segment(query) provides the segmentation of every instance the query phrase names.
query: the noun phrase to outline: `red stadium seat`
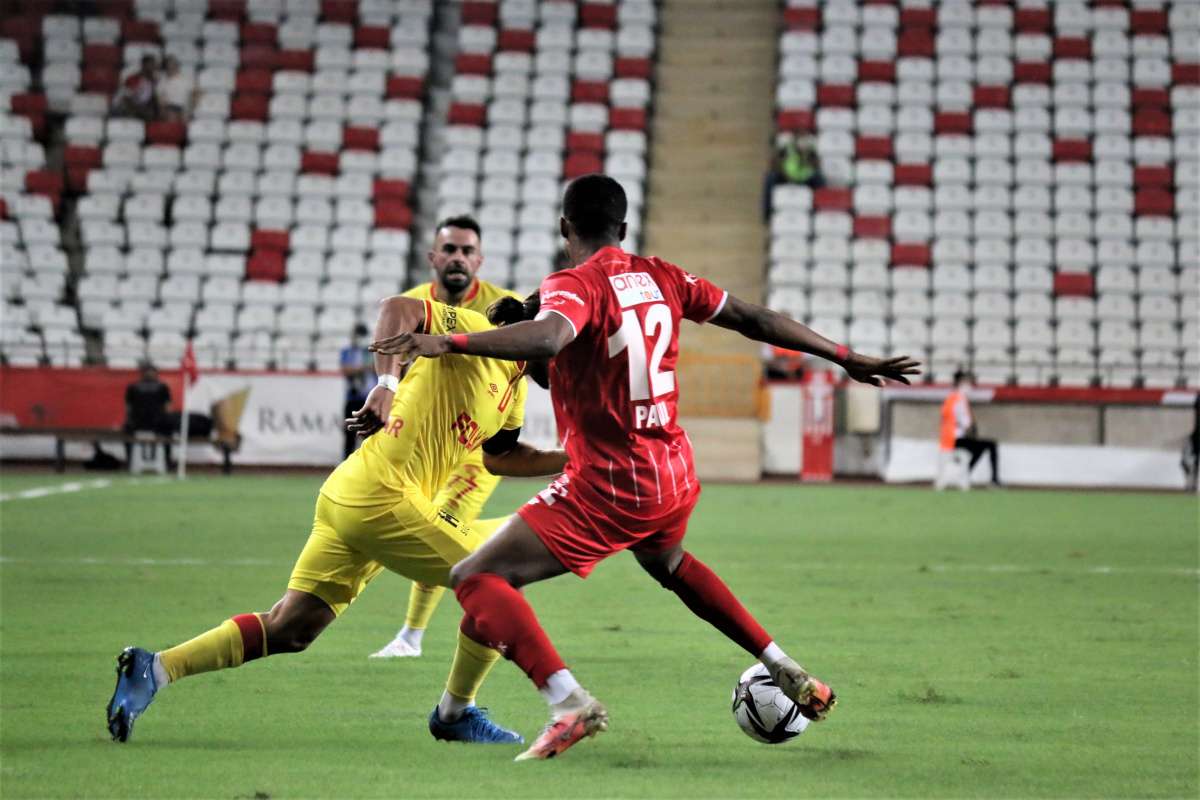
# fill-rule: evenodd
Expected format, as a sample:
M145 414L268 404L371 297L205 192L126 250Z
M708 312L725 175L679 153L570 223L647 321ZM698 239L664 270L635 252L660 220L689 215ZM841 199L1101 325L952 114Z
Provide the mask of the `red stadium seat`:
M497 18L497 4L493 2L482 2L478 0L464 0L461 9L461 23L465 25L473 25L494 26Z
M856 158L861 159L873 159L890 160L893 154L892 141L891 137L875 137L859 136L856 141Z
M453 103L449 108L448 121L450 125L468 125L481 127L485 125L486 120L487 108L482 104Z
M86 69L98 65L103 65L119 69L122 63L122 55L119 46L99 43L84 45L82 61Z
M0 36L15 41L18 47L21 61L27 64L33 62L41 46L40 20L36 17L24 18L16 15L3 20L0 26Z
M823 84L817 87L817 102L819 106L834 107L854 107L856 103L854 86L846 84Z
M386 96L390 99L400 98L405 99L420 99L424 93L424 81L420 77L392 75L388 78Z
M0 197L0 219L7 219L10 217L8 215L7 202L4 198Z
M873 238L888 239L891 235L891 218L887 216L860 216L855 218L853 232L856 238Z
M269 95L273 92L272 81L272 73L267 70L254 69L254 70L243 69L237 72L235 89L238 94L251 93Z
M247 0L209 0L208 7L208 16L215 20L230 21L239 21L245 17Z
M156 44L160 42L160 35L158 23L152 20L136 19L127 19L122 22L122 37L126 43L149 43Z
M1153 108L1166 111L1170 106L1170 91L1166 88L1134 87L1131 93L1131 103L1136 112L1143 108Z
M605 148L604 136L600 133L593 133L577 131L571 131L567 133L566 144L566 151L571 152L588 152L603 155Z
M1054 277L1053 291L1056 296L1063 297L1093 297L1095 293L1094 278L1090 272L1057 272Z
M1014 83L1027 83L1050 84L1052 77L1052 69L1051 64L1044 62L1017 62L1014 67Z
M603 162L597 154L590 152L576 152L568 155L563 164L563 174L566 179L603 171Z
M1200 63L1175 63L1172 68L1172 79L1175 84L1200 85Z
M385 26L361 26L356 29L354 39L356 48L373 49L390 49L390 29Z
M321 0L321 16L324 22L346 23L351 24L356 22L358 15L358 0Z
M92 168L101 166L103 161L102 156L102 151L99 146L77 145L69 145L64 149L63 156L64 163L69 167L87 167Z
M256 280L276 282L282 282L286 276L286 262L284 253L276 250L253 250L246 263L245 276L246 280Z
M146 140L148 144L159 144L181 146L185 143L187 130L186 125L183 121L154 121L146 124Z
M480 75L487 76L491 74L492 70L491 56L487 54L460 53L456 58L455 65L456 73L462 75Z
M1155 109L1139 109L1133 116L1133 133L1137 136L1155 136L1170 137L1172 133L1172 117L1164 111Z
M1172 185L1173 177L1171 168L1167 166L1137 166L1134 171L1134 185L1138 188L1156 188L1169 189Z
M271 45L273 50L278 38L277 26L271 23L261 22L246 22L241 25L241 44L262 44ZM242 64L243 69L248 66L246 64Z
M928 164L897 164L894 169L893 181L895 185L926 186L932 185L932 166Z
M46 195L57 197L62 193L64 186L63 176L59 172L47 170L36 170L25 173L24 188L28 193Z
M901 31L897 43L897 52L899 57L908 57L931 58L935 57L935 40L930 28L920 27L918 28L906 28Z
M1008 86L975 86L973 95L975 107L984 108L1010 108L1010 92Z
M900 13L900 24L905 28L934 28L937 24L937 17L934 9L927 7L903 7Z
M813 208L818 211L842 211L849 212L852 208L852 190L844 187L824 187L813 190Z
M375 202L375 226L380 228L401 229L409 229L412 219L412 213L406 203L398 200L385 199Z
M100 16L117 19L125 19L133 16L134 8L134 0L112 0L98 5Z
M410 190L408 182L398 179L375 178L373 186L373 196L376 200L383 199L399 200L403 201L407 198Z
M892 267L929 267L931 262L931 249L929 245L924 243L897 243L892 245L891 256Z
M1086 37L1064 37L1055 38L1053 50L1055 58L1091 59L1092 55L1090 40Z
M1138 216L1170 216L1174 214L1174 193L1161 189L1138 189L1135 194L1134 214Z
M84 194L88 192L87 180L92 168L84 166L67 166L66 171L66 185L69 191L76 194Z
M896 67L894 61L861 61L858 66L858 81L866 81L895 82Z
M233 97L230 109L230 115L232 119L266 122L269 116L269 97L264 94L246 94Z
M500 31L497 42L497 49L503 51L533 52L536 42L535 34L532 30L514 29L505 29Z
M315 68L315 52L311 50L280 50L276 57L276 68L283 70L292 70L312 72Z
M970 112L938 112L935 116L935 133L940 134L962 134L971 135L973 127L972 116Z
M1032 8L1022 7L1016 9L1013 19L1015 29L1019 33L1044 33L1050 30L1052 22L1052 12L1047 8Z
M364 126L345 126L343 132L342 145L345 150L360 150L375 151L379 150L380 136L378 129Z
M811 110L793 110L780 111L777 116L776 125L780 131L811 132L814 127L814 116Z
M609 87L607 81L594 81L574 80L572 87L572 101L577 103L584 102L607 104L609 99Z
M585 2L580 7L579 17L581 26L587 28L596 28L615 29L617 22L617 7L611 4L591 3Z
M257 251L264 250L282 252L288 252L290 245L290 236L288 230L258 229L252 232L251 239L251 248Z
M609 116L609 128L616 130L646 130L646 113L644 109L636 108L613 108Z
M787 27L792 30L817 30L820 26L820 10L813 7L806 7L796 8L790 7L785 9L784 20Z
M240 53L240 66L244 69L262 69L273 70L277 68L279 54L274 44L255 43L242 46Z
M302 172L319 174L336 175L339 171L339 162L337 153L307 151L302 154L301 167Z
M1134 35L1143 34L1166 34L1168 30L1168 15L1166 11L1159 9L1135 9L1130 12L1129 21L1130 29Z
M1054 160L1062 162L1092 161L1092 149L1090 141L1083 139L1057 139L1053 145Z
M619 57L616 61L614 67L615 76L619 78L635 78L648 80L652 77L653 67L651 60L647 58Z
M114 95L119 85L119 75L116 67L103 64L86 66L83 70L81 78L81 89L86 92L95 92L110 96Z
M45 113L47 109L47 101L44 94L36 93L22 93L12 95L9 100L11 111L18 114L35 113Z

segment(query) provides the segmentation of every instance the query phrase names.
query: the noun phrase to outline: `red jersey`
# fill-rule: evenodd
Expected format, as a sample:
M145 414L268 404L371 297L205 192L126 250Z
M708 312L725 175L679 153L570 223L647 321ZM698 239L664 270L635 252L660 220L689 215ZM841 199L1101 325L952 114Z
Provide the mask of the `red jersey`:
M559 314L571 324L576 336L550 363L550 382L558 430L570 460L566 472L568 486L591 504L636 520L656 519L672 512L681 502L693 501L698 488L691 444L676 418L678 393L674 369L678 358L678 335L681 318L704 324L722 310L728 294L709 282L657 258L643 258L608 246L577 267L547 276L540 288L541 314Z

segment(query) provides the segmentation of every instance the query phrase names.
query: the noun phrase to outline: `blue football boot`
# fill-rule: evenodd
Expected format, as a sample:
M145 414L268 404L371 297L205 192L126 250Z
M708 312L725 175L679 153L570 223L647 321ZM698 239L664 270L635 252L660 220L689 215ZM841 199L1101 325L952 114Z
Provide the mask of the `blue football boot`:
M134 723L151 703L158 688L153 672L154 654L140 648L127 646L117 658L117 684L107 708L107 726L114 741L126 742L131 734Z
M438 740L491 744L518 744L524 742L524 738L517 732L508 730L491 721L488 717L486 709L474 706L466 708L458 720L452 723L448 723L441 721L436 705L429 718L429 731Z

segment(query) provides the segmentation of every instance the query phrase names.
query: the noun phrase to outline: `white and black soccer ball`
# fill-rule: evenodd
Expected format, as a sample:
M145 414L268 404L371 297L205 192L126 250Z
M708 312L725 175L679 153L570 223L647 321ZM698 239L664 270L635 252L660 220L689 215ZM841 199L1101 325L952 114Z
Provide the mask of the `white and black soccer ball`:
M733 690L732 712L737 723L746 734L757 741L769 744L783 743L799 735L809 726L809 720L801 714L798 706L782 692L772 679L765 666L758 663L743 672Z

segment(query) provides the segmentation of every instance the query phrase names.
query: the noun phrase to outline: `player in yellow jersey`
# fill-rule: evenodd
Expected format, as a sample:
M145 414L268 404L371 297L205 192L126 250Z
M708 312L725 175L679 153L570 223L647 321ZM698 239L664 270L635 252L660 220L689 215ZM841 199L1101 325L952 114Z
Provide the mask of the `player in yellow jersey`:
M434 240L427 256L433 279L404 292L403 296L465 308L483 313L502 297L520 299L515 293L479 278L478 273L483 263L482 232L478 222L471 216L463 215L444 219L437 224ZM490 473L483 466L481 452L475 451L455 468L434 498L435 502L487 539L506 518L477 519L501 478ZM390 642L371 656L377 658L421 656L423 635L445 591L444 587L416 581L412 584L404 625Z
M562 451L538 451L518 441L525 399L525 363L468 357L418 361L400 386L396 358L379 355L375 364L380 381L350 423L352 428L371 433L361 447L335 469L320 489L311 533L292 571L284 596L267 612L238 615L189 641L157 653L129 646L118 657L118 682L107 710L108 729L115 740L124 741L159 689L186 676L236 666L263 656L303 651L353 600L384 568L426 584L448 586L450 568L481 545L484 537L433 501L456 467L471 453L482 448L487 469L496 474L529 476L559 473L567 463ZM436 738L476 742L519 742L522 737L493 723L472 700L499 653L461 635L445 693L430 717L430 730ZM394 296L383 301L375 338L411 331L454 335L491 328L488 319L476 312L429 301ZM523 303L510 299L498 304L491 318L500 324L525 318Z

